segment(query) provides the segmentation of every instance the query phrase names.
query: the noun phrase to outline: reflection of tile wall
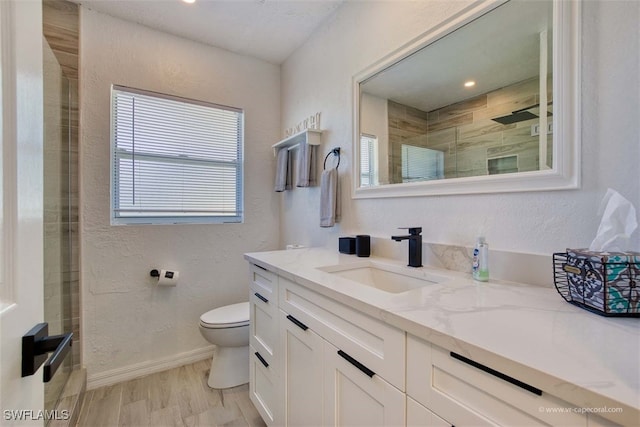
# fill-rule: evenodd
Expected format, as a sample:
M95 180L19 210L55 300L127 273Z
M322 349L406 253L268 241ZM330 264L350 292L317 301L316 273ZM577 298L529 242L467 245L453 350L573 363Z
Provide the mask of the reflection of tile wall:
M412 141L410 145L426 146L426 138L424 137L427 132L427 114L423 111L391 101L388 102L389 152L389 158L390 182L395 183L402 183L402 170L401 145L407 141Z
M444 152L445 178L483 175L487 174L487 159L518 155L518 168L520 172L538 170L538 136L531 136L531 126L538 123L538 118L530 120L504 125L490 119L510 114L514 111L535 105L539 102L538 89L538 78L536 77L473 98L426 113L416 109L389 101L389 130L391 150L393 154L390 166L393 173L394 182L401 182L401 171L400 146L404 143L438 150ZM551 167L552 135L547 138L548 154L546 163ZM423 117L427 118L427 130L421 133ZM547 95L551 101L551 91ZM537 109L532 109L531 112L537 113ZM547 120L552 121L551 115Z
M74 335L74 344L72 348L74 365L80 365L80 342L79 319L80 315L79 290L79 270L78 199L79 195L78 182L78 137L79 133L78 88L79 9L77 4L60 0L43 0L43 33L62 69L63 75L69 80L70 102L62 102L63 110L70 109L70 129L71 139L69 152L64 146L60 153L61 159L61 179L70 179L69 198L65 193L62 198L63 202L61 219L61 225L64 233L71 233L71 252L64 255L69 258L65 263L68 267L63 272L63 280L71 280L71 287L64 292L70 292L71 308L70 319L63 319L65 323L71 325ZM71 177L67 172L70 168Z

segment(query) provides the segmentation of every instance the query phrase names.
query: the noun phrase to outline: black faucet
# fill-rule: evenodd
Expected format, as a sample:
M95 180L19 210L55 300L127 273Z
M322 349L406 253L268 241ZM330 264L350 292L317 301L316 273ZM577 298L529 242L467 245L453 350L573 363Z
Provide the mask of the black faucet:
M407 229L410 235L400 236L391 236L391 239L395 241L409 240L409 257L408 266L413 267L422 267L422 236L419 234L423 231L421 227L401 227L401 229Z

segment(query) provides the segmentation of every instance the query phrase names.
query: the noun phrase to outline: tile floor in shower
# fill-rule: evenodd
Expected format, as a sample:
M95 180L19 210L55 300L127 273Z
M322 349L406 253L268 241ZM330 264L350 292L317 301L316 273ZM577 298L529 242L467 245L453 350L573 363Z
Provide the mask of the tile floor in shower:
M78 421L78 427L153 426L230 426L257 427L266 425L249 399L248 385L222 390L212 390L206 385L210 364L209 359L125 382L88 391Z

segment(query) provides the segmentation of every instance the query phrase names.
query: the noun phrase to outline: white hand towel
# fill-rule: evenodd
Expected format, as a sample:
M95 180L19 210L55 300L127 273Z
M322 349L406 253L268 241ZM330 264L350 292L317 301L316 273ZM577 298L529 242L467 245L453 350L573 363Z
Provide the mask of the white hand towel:
M292 189L292 159L286 146L278 150L277 155L276 169L275 188L276 193Z
M339 222L341 213L339 187L339 177L337 169L334 168L323 171L321 176L320 191L320 227L330 227L334 226L336 222Z
M306 142L301 142L298 147L297 152L297 170L296 187L308 187L316 185L316 146L307 144Z

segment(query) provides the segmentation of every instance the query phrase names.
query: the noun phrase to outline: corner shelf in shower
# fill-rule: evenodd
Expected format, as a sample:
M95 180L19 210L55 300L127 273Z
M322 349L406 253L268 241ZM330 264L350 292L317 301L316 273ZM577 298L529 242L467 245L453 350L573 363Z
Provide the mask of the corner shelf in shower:
M288 147L289 150L296 148L301 142L305 142L310 145L320 145L322 131L318 129L307 129L286 138L271 146L274 151L274 156L276 155L278 150L283 147Z

